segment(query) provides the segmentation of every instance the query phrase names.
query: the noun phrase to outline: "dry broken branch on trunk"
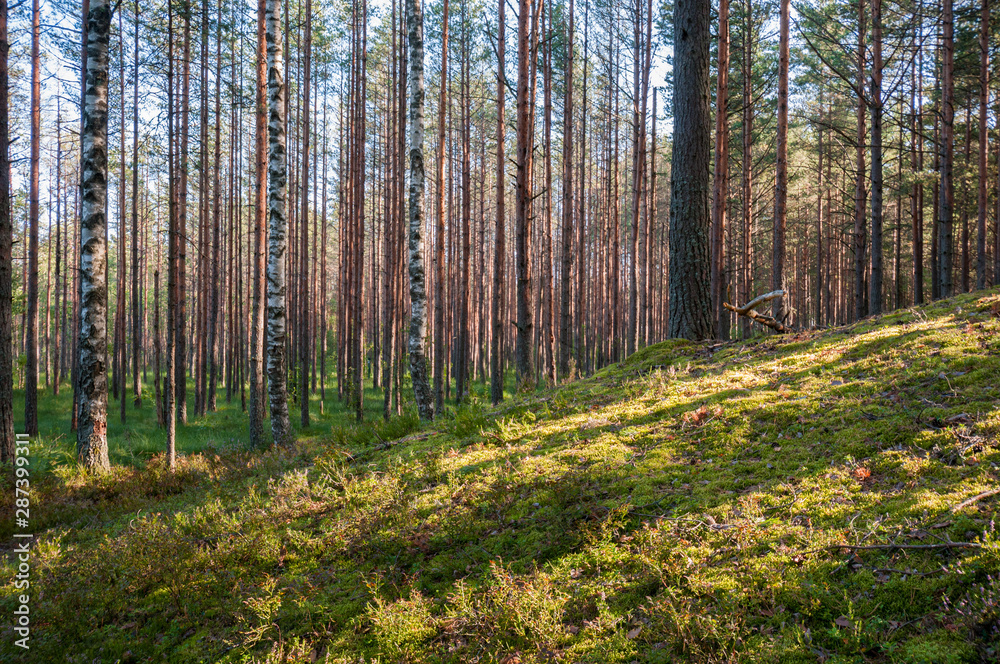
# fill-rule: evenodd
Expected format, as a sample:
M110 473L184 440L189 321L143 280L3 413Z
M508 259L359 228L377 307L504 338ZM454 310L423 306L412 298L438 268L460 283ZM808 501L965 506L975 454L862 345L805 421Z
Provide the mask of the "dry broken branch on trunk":
M771 316L764 315L754 310L755 307L781 297L786 294L784 290L777 290L758 296L742 307L737 307L726 302L722 305L727 309L761 324L774 330L779 333L786 333L791 331L790 327L785 326L781 321Z

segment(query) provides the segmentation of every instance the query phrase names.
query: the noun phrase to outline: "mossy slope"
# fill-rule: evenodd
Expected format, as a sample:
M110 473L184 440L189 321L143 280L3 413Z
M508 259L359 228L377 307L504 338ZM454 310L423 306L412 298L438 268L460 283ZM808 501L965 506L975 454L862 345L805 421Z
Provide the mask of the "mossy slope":
M387 427L346 431L302 442L296 453L190 455L173 476L158 461L96 481L65 470L44 481L35 502L42 533L34 554L32 661L311 662L979 662L1000 658L1000 539L994 531L997 495L957 508L964 500L998 486L1000 414L1000 294L990 290L828 331L718 345L669 342L651 347L585 380L522 398L497 410L476 402L431 430L413 434ZM5 661L20 657L5 626L0 651ZM6 616L13 607L15 590L7 581L0 600ZM837 549L841 543L874 548Z

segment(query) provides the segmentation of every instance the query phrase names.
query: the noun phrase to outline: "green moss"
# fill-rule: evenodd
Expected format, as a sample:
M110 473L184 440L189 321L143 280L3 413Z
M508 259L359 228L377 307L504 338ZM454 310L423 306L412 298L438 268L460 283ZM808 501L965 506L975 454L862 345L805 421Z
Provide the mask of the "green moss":
M142 440L118 438L115 471L102 479L81 475L52 444L33 499L34 553L32 658L55 662L71 651L87 661L224 661L228 662L489 661L659 662L972 662L996 656L995 573L1000 563L995 496L954 508L998 483L1000 415L1000 322L989 313L1000 295L990 290L832 330L714 345L675 341L653 345L585 380L521 396L494 409L478 385L470 402L421 432L413 416L380 423L374 395L370 424L354 425L346 413L330 414L301 435L298 449L254 452L218 440L239 439L240 414L223 412L195 426L214 432L170 471ZM0 589L0 608L13 610L16 589L9 580ZM951 540L976 546L898 550L888 544L938 545ZM7 638L0 643L4 662L20 657ZM848 551L840 543L886 547Z

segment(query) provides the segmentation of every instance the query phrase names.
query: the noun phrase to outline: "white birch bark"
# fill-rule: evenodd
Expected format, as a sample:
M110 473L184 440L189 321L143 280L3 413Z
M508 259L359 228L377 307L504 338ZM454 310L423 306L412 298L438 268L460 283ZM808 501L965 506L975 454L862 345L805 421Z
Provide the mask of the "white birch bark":
M107 344L106 313L108 292L107 279L106 213L108 153L107 135L108 119L108 49L112 14L109 0L91 0L87 21L87 52L86 85L83 114L82 155L82 203L80 269L79 394L79 408L77 438L77 456L81 464L89 470L103 471L110 469L107 441Z
M290 443L292 436L288 412L285 346L287 330L286 278L287 222L287 159L284 120L286 109L286 91L283 69L283 37L280 21L282 0L268 0L266 13L267 75L269 116L268 121L269 148L268 155L268 204L269 226L267 276L267 369L272 433L275 445Z
M434 416L433 399L428 381L424 344L426 336L426 290L423 255L424 251L422 224L424 201L423 127L424 121L423 22L420 0L406 0L407 24L410 58L409 96L410 174L409 197L409 262L411 313L408 344L411 377L419 415L422 420L432 420Z

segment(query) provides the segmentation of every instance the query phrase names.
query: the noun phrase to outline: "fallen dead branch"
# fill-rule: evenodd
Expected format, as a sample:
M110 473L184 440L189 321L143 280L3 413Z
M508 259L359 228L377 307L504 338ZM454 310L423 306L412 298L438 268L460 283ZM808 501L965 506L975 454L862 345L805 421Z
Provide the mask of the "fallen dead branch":
M819 551L835 551L844 549L854 551L877 550L926 550L960 548L972 548L977 549L982 547L981 543L971 542L955 542L947 541L936 544L894 544L872 545L855 545L845 544L833 545L813 550L807 553Z
M754 309L756 307L785 295L785 290L776 290L759 296L758 296L742 307L737 307L728 303L722 303L725 308L739 315L747 317L754 321L774 330L779 333L787 333L792 331L780 321L771 316L764 315Z
M983 499L1000 494L1000 488L992 490L986 491L970 498L957 505L951 509L952 513L955 513Z

